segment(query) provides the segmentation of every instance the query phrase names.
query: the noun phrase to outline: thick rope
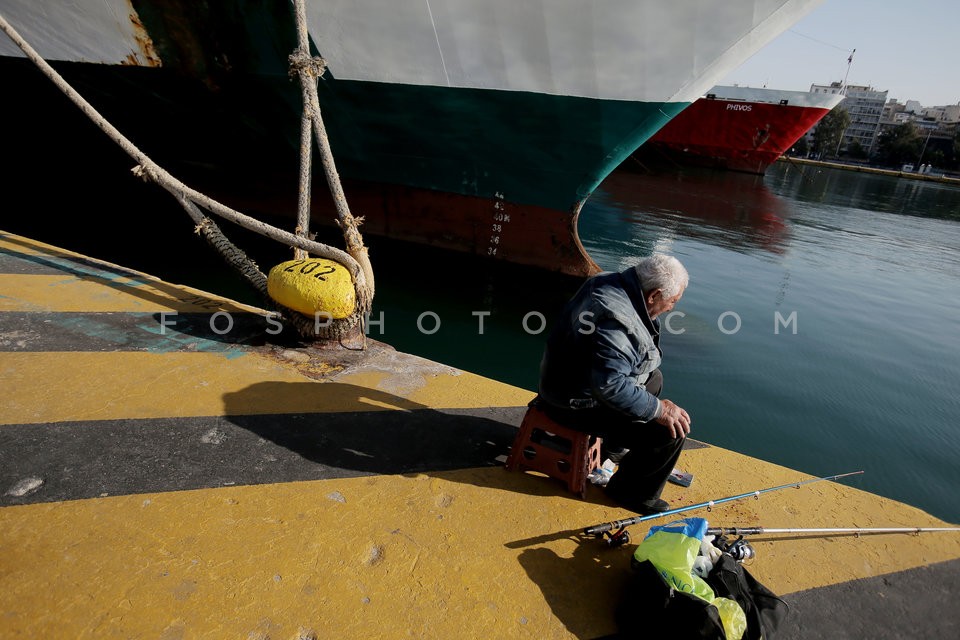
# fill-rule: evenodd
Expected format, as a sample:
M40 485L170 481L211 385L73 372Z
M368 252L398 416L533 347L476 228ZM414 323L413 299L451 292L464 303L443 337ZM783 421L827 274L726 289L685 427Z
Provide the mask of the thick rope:
M196 224L195 232L203 236L212 247L217 250L220 255L263 296L269 300L267 277L260 271L255 262L225 236L215 222L203 214L201 210L192 202L185 198L181 197L177 199Z
M353 324L359 324L360 320L367 315L372 307L372 289L366 285L366 272L370 266L363 268L349 253L276 228L232 209L187 186L154 162L109 122L59 75L19 34L7 21L4 16L0 14L0 27L36 66L110 138L138 163L133 169L134 174L157 183L175 197L192 217L199 211L193 211L185 203L199 206L244 228L277 241L286 243L301 250L341 263L351 275L357 294L357 307ZM236 268L239 264L241 274L259 290L258 277L251 274L251 266L234 253L231 258L224 257ZM300 333L305 337L315 335L312 324L309 333ZM257 272L265 281L266 277L252 264L252 270ZM287 317L295 317L296 312L288 312ZM239 254L244 254L234 247Z
M338 215L338 223L344 236L347 251L360 265L364 272L366 285L370 289L366 293L372 301L375 290L375 281L372 267L358 227L362 220L354 217L351 213L340 182L333 155L320 110L317 83L325 70L325 63L322 58L312 58L309 54L309 42L306 15L305 0L294 0L295 15L298 38L298 49L290 60L292 68L291 72L300 76L305 116L311 120L330 192L334 200ZM301 180L309 180L309 174L305 175L301 166ZM305 190L301 186L301 194Z
M301 35L299 49L288 58L291 68L290 74L300 76L303 109L301 119L299 190L297 223L295 233L302 237L309 237L312 166L312 117L307 107L309 96L306 86L312 75L314 79L323 73L322 60L311 58L308 52L304 51L305 35ZM305 259L307 254L298 248L293 256L297 259Z

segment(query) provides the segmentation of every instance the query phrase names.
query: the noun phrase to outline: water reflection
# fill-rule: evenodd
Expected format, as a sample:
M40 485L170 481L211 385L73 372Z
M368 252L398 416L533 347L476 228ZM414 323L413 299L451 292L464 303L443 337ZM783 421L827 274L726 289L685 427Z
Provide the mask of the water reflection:
M591 256L606 268L613 268L625 248L635 256L659 248L650 244L662 243L665 237L681 236L740 251L751 252L757 250L780 254L787 249L790 233L786 203L766 186L762 176L732 172L689 169L668 173L651 174L622 167L610 175L586 203L580 218L580 235ZM636 234L657 228L659 239L637 238ZM624 246L636 241L637 247Z
M764 181L775 193L786 198L809 203L826 203L835 207L842 207L931 218L960 220L960 186L951 184L803 165L787 162L774 163L768 171Z

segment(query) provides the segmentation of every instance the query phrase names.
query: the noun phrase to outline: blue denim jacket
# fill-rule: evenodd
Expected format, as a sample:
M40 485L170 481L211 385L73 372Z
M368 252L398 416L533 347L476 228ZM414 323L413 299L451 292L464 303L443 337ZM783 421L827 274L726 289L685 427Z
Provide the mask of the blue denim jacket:
M639 421L650 421L659 414L659 401L642 386L650 374L660 366L662 355L659 346L659 321L651 319L647 312L640 279L632 267L620 272L605 272L589 278L564 308L551 331L541 363L539 395L551 405L567 408L590 408L601 405Z

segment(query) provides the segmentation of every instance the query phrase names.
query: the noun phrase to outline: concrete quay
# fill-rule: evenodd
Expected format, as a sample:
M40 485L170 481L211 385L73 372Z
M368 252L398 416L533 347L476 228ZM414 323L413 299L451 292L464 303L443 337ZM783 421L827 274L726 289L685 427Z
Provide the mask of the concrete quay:
M569 493L561 483L532 472L507 472L502 465L532 392L368 341L366 350L309 346L274 328L264 311L16 235L0 232L0 638L304 639L309 638L602 638L616 633L613 612L630 571L629 559L649 524L632 526L633 544L614 549L581 534L587 526L633 516L590 485L585 501ZM750 572L792 608L776 638L956 638L960 629L960 533L908 534L756 537ZM842 481L815 483L683 514L707 518L713 526L820 527L929 527L952 526L914 507L871 494ZM688 489L669 484L664 496L676 507L809 479L809 475L691 439L680 463L696 477Z

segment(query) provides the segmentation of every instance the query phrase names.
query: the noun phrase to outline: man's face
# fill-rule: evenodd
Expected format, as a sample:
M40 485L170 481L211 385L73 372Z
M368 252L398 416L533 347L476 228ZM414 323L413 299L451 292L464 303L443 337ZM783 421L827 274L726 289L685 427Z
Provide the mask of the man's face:
M651 319L654 319L661 314L666 313L672 310L681 298L685 289L681 289L674 297L666 298L663 294L662 289L656 289L647 294L646 300L648 313Z

